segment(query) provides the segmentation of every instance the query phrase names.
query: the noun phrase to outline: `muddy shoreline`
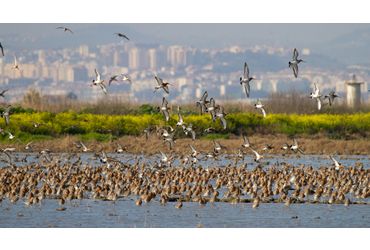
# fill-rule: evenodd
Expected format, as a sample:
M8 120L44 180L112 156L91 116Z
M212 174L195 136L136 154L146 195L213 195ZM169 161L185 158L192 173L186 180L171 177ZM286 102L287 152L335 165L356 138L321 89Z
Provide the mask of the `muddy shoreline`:
M139 154L156 154L160 151L167 152L172 152L180 155L190 153L189 144L193 145L199 152L211 152L213 148L213 143L211 139L200 138L193 141L187 138L181 139L177 139L174 147L170 150L168 146L161 139L153 134L147 141L144 136L135 137L133 136L125 136L113 141L108 142L88 141L84 141L85 145L90 149L89 152L96 152L100 151L113 152L117 149L117 145L120 144L124 150L129 153ZM328 154L351 155L370 155L370 140L365 138L348 140L340 139L331 139L323 137L312 137L296 137L298 143L303 149L305 154L311 154L324 155ZM288 150L285 151L281 149L284 143L292 144L292 140L286 136L263 135L253 136L248 137L253 148L262 153L271 154L285 154L287 155L295 153ZM30 152L38 152L44 149L48 149L55 153L60 152L82 152L73 143L80 141L79 136L67 136L60 138L56 138L51 140L37 141L32 142ZM216 139L224 148L223 153L236 153L243 143L242 137L233 137L229 139ZM16 141L12 143L2 143L2 149L9 147L15 147L17 152L21 152L25 151L25 144ZM266 151L261 150L267 144L273 145L273 149ZM248 150L243 151L250 153Z

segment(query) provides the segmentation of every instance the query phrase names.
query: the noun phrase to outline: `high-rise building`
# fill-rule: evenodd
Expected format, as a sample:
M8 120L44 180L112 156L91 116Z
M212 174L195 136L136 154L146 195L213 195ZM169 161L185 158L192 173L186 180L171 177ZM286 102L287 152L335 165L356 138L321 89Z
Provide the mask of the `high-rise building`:
M152 49L148 49L148 63L149 69L154 70L156 70L158 66L157 65L157 50L154 48L150 48Z
M88 45L81 45L79 48L79 52L80 56L84 57L88 57L89 55L89 49Z
M129 49L128 58L128 64L129 68L135 70L139 68L140 52L138 48L136 47Z
M184 66L187 64L187 53L186 49L182 46L175 45L173 46L169 46L167 50L167 61L170 65L171 66L175 67Z

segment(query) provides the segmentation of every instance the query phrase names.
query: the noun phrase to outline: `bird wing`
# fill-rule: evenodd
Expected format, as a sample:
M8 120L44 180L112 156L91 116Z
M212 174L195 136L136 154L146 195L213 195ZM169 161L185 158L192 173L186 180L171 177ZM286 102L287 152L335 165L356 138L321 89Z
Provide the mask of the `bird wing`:
M85 145L82 141L80 141L80 145L83 147L84 151L87 151L87 147Z
M72 34L74 34L72 30L68 28L66 28L66 31L68 31Z
M130 40L126 35L122 34L123 36L122 37L128 40Z
M163 97L162 102L162 107L167 107L168 103L168 101L164 98L166 97Z
M15 55L14 56L14 64L16 67L17 63L17 59Z
M191 145L189 145L192 151L192 153L196 153L196 152L195 148Z
M55 29L65 29L65 27L60 26Z
M7 114L5 115L4 116L6 125L10 124L9 123L9 115Z
M205 91L201 99L201 101L205 101L206 100L208 96L208 92L206 91Z
M297 64L293 64L292 67L295 78L297 78L298 74L298 65Z
M165 119L167 122L169 119L169 112L166 110L162 110L163 115L164 113Z
M99 72L98 73L97 69L95 69L96 79L98 81L102 80L101 79Z
M321 110L321 105L322 107L321 100L320 98L316 98L317 100L317 104L318 110Z
M183 119L181 114L179 113L178 112L179 122L182 123L183 123Z
M249 68L246 62L245 61L244 68L244 72L243 76L245 79L249 79Z
M247 95L248 98L250 94L250 86L249 81L247 82L243 82L244 87L246 95Z
M263 107L261 108L260 108L262 112L264 118L265 116L266 118L266 113Z
M244 134L243 137L244 144L250 144L249 140Z
M255 155L257 159L259 156L258 152L254 150L254 149L250 147L250 149Z
M104 93L107 94L107 90L104 84L105 83L100 83L99 85Z
M154 76L156 80L158 85L161 86L163 84L163 80L157 76Z
M293 139L293 144L294 146L298 146L297 140L294 138Z
M222 116L221 115L220 119L224 129L226 129L227 125L226 119Z
M296 48L294 48L293 55L292 59L293 57L293 60L297 60L299 54Z
M316 84L317 83L314 83L315 89L315 94L318 95L320 94L320 91Z
M168 94L169 94L169 87L167 86L163 86L164 91Z

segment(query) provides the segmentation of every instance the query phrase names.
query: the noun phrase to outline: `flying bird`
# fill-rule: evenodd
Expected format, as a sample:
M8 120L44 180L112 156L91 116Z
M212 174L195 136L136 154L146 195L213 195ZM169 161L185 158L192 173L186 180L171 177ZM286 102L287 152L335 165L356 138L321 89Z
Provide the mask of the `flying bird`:
M162 102L162 107L161 105L160 110L164 116L166 121L169 121L169 114L168 101L164 98L166 97L163 97Z
M72 30L69 28L62 26L55 28L58 29L63 29L65 33L66 31L67 33L67 31L71 33L72 34L74 34Z
M211 98L209 102L209 106L207 107L206 108L206 112L209 112L211 115L212 120L214 121L216 118L216 107L214 98Z
M240 83L244 88L245 92L248 98L250 95L250 83L254 78L249 76L249 68L246 62L245 61L244 68L244 72L242 77L240 77Z
M255 154L255 159L254 160L255 162L259 162L263 157L263 155L260 155L257 151L250 147L249 147L251 151Z
M11 105L7 106L9 107L6 107L2 114L3 118L4 117L6 125L9 125L10 119L10 113Z
M310 98L312 99L316 99L317 103L317 106L318 110L321 110L322 103L321 102L321 96L320 91L315 82L314 85L314 92L311 92L310 94Z
M303 150L299 147L297 140L294 138L293 141L293 143L290 147L290 149L296 153L299 152L302 154L304 154Z
M121 74L123 82L124 81L128 81L131 85L132 83L131 77L127 74Z
M96 79L94 80L92 80L92 86L100 86L102 90L106 95L107 93L107 92L104 82L104 80L101 80L101 77L98 71L95 68Z
M292 68L295 78L299 77L298 76L298 65L300 62L304 62L303 60L299 59L298 58L299 55L297 50L295 47L293 53L292 61L289 61L289 68Z
M215 117L220 119L221 123L223 127L223 129L226 129L227 125L227 122L225 118L226 114L224 111L224 110L223 106L219 106L218 104L215 114Z
M114 81L118 82L118 76L120 75L112 75L114 76L110 77L110 79L108 83L110 87L110 84Z
M0 95L1 97L5 98L4 94L9 90L7 89L2 91L1 90Z
M336 91L330 91L329 94L324 96L324 99L327 99L328 97L329 102L330 107L333 103L335 98L340 97L334 92Z
M17 61L17 58L14 54L14 62L13 69L16 70L20 70L19 65Z
M259 99L255 105L254 105L256 109L260 109L262 113L264 118L266 117L266 113L264 107L264 106Z
M113 33L116 35L121 38L123 38L129 40L130 40L125 34L121 33Z
M169 93L169 89L168 85L172 85L170 83L166 82L163 81L163 79L155 75L155 77L154 75L156 81L157 81L158 86L156 86L154 92L158 91L157 90L162 88L168 95Z
M196 102L196 104L199 108L200 106L200 114L203 114L207 109L206 105L210 102L208 100L207 102L208 93L209 92L205 91L202 96L200 100Z

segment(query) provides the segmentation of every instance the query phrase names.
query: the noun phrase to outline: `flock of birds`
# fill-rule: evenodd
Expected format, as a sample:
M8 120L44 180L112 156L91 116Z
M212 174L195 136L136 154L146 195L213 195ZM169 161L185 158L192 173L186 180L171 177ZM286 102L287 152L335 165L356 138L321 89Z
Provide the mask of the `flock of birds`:
M252 208L257 208L260 203L283 203L287 206L294 203L343 204L347 206L351 204L368 204L370 195L369 176L369 170L359 166L352 166L338 170L331 167L316 168L304 166L297 167L284 163L273 165L266 169L258 166L253 169L247 169L244 165L236 166L230 164L226 166L190 167L157 168L139 158L129 164L118 160L111 163L94 166L84 163L80 157L76 158L59 156L47 161L16 167L6 167L0 168L0 202L6 198L12 203L23 201L26 206L42 204L44 199L56 199L59 204L57 211L66 211L65 203L78 206L78 202L74 202L82 199L105 200L115 202L120 199L135 200L135 205L140 206L151 201L165 206L169 202L175 202L175 207L180 209L184 202L197 202L203 207L206 203L227 202L232 204L243 203L252 203Z
M91 166L83 162L79 155L71 155L64 158L52 156L50 150L44 149L37 154L38 161L22 166L16 166L12 154L16 148L6 148L1 151L7 158L5 167L0 168L0 203L6 196L12 203L22 198L27 206L39 203L45 198L58 199L61 206L59 210L66 210L62 206L67 200L89 198L115 201L120 198L136 197L136 206L154 199L165 205L168 201L177 201L176 207L181 209L183 201L195 201L203 205L208 202L223 201L235 203L244 201L253 203L254 209L262 202L283 202L287 205L294 202L306 202L343 203L348 206L351 202L350 198L357 200L366 199L370 197L369 170L351 166L346 168L332 156L327 156L332 160L334 167L322 167L318 169L304 166L294 167L288 164L276 164L265 170L260 163L264 157L251 144L247 136L243 135L241 146L233 157L234 163L221 167L213 166L200 168L199 161L213 159L217 161L224 153L224 147L214 139L211 152L198 152L193 145L189 144L190 151L177 158L175 155L169 156L159 150L160 160L154 163L144 162L136 157L136 161L131 164L125 163L116 158L109 156L103 151L93 154L102 165ZM153 131L172 149L176 141L175 134L179 131L195 140L197 136L192 124L184 121L179 106L177 112L178 118L175 129L168 125L163 127L150 126L143 131L147 140ZM223 129L227 128L226 114L223 106L219 105L213 97L208 100L208 94L206 90L196 104L202 115L208 113L214 123L218 119ZM255 78L250 76L248 65L245 61L243 74L239 79L248 99L251 92L251 83ZM168 95L172 84L155 75L154 78L157 84L154 88L154 92L162 90ZM296 79L298 76L298 66L303 60L298 58L298 51L294 48L292 60L288 63ZM163 115L165 122L170 121L170 109L167 98L162 96L162 105L157 108ZM254 154L254 161L258 164L254 170L248 170L244 161L245 149ZM294 138L292 144L285 143L280 149L302 154L303 150ZM92 86L99 86L106 95L107 87L99 72L95 69L96 78L92 80ZM318 111L322 106L322 96L318 87L315 83L314 89L309 98L316 99ZM108 84L121 80L131 82L129 74L111 75ZM10 122L11 106L9 104L2 113L7 126ZM323 98L328 99L331 106L338 95L333 90ZM74 144L82 152L93 151L80 141ZM259 99L254 105L266 118L266 110ZM123 153L126 149L117 143L116 153ZM34 151L30 141L24 148L29 152ZM115 33L119 38L130 40L124 33ZM203 133L212 133L216 131L214 127L208 127ZM57 27L65 32L74 33L69 27ZM273 146L268 144L263 147L263 151L271 150ZM19 70L19 65L15 56L14 69ZM29 163L26 156L22 159L17 159L24 163ZM16 137L8 131L10 141ZM0 42L1 53L4 57L4 49ZM3 90L0 94L2 98L8 90ZM174 161L178 159L178 165L174 166ZM40 123L32 123L37 128ZM73 161L72 156L76 156L77 160Z

